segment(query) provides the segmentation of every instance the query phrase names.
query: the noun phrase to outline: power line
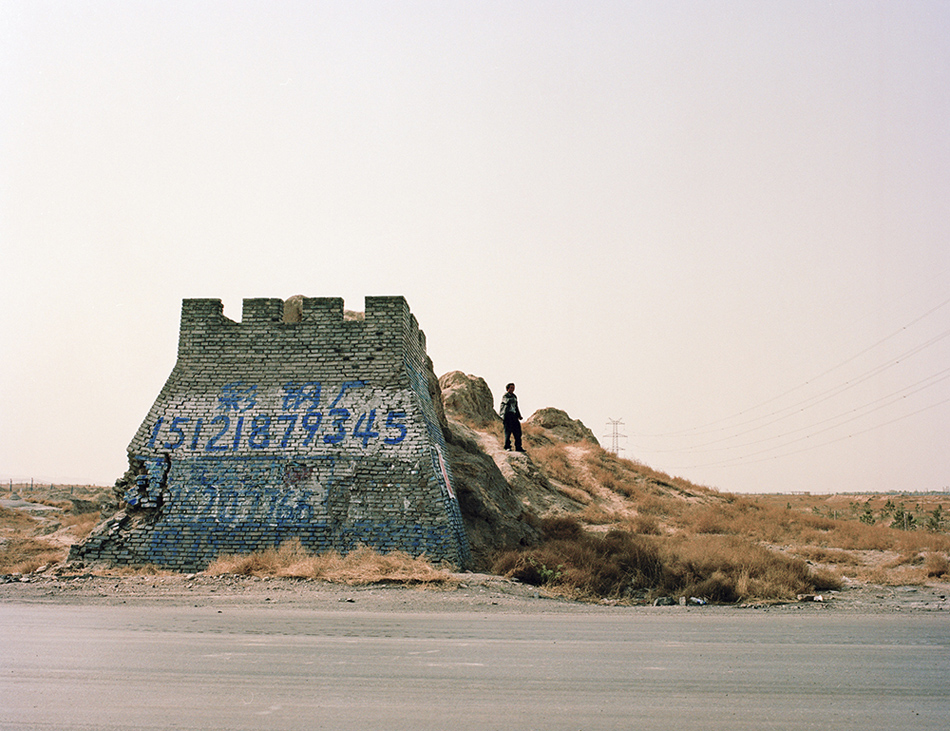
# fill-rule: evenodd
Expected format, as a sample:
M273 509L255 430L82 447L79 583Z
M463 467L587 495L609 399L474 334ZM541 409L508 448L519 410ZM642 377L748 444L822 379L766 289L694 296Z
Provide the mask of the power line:
M950 367L941 372L866 404L835 415L809 425L777 435L738 445L727 446L711 450L701 450L694 448L687 450L680 449L665 451L678 452L688 451L692 452L703 451L708 452L740 449L750 447L767 442L782 439L797 433L811 430L818 426L834 421L839 422L830 426L787 443L774 446L764 451L779 449L789 444L809 438L828 431L900 402L910 396L920 392L950 378ZM865 413L855 414L861 410Z
M684 430L655 434L639 434L646 437L700 436L720 432L727 429L754 423L789 410L812 401L819 404L823 396L830 394L829 398L862 382L896 365L905 359L920 352L950 335L950 330L945 331L924 343L904 352L894 360L865 373L856 382L847 381L843 384L839 384L817 395L770 413L736 424L713 428L718 424L723 424L766 406L808 386L878 347L950 303L950 299L947 299L900 328L854 355L798 385L778 395L729 416L717 419L704 425Z
M818 441L821 436L841 429L854 422L865 420L874 413L897 405L914 395L950 379L950 368L943 368L927 377L882 396L824 418L814 420L803 426L769 434L764 430L830 401L909 360L949 337L950 330L945 330L858 374L833 384L811 395L804 396L793 403L757 416L751 416L753 412L805 388L869 353L950 304L950 299L946 299L892 333L805 382L757 405L692 429L655 435L635 435L646 437L681 437L694 442L692 447L676 449L643 450L658 453L729 453L764 445L762 449L674 469L693 469L756 464L806 452L858 436L906 419L947 403L950 399L940 400L904 415L837 437ZM749 437L741 444L730 443L744 436ZM702 436L708 437L706 441L695 443ZM742 416L750 417L736 423L736 419ZM805 444L799 450L793 446Z
M901 358L885 366L880 367L861 376L855 381L848 381L841 385L781 410L761 417L762 420L774 415L776 418L754 427L723 437L691 446L688 451L692 451L729 441L736 438L759 431L763 428L800 414L813 406L823 403L857 385L901 362ZM950 367L901 389L863 405L838 415L849 414L872 405L915 387L930 380L938 379L922 388L927 388L946 379L945 373L950 373ZM831 417L791 432L802 431L827 422L838 417ZM651 450L657 452L682 452L687 450L682 449ZM754 423L758 419L754 419L735 426L741 426ZM950 335L950 329L938 337L942 338ZM922 347L907 352L913 354L923 349ZM722 447L722 449L737 449L741 447ZM759 441L768 441L768 439L780 439L778 436ZM790 412L782 416L777 416L784 411ZM803 406L796 411L790 411L798 406ZM828 394L832 394L827 398L819 398ZM760 442L753 442L750 444L757 444Z
M921 408L915 411L865 429L818 444L813 445L794 451L750 461L744 457L740 463L730 459L687 467L673 469L694 469L721 466L733 466L729 463L746 465L764 462L795 455L842 441L876 430L911 417L923 412L950 402L950 397L943 400ZM755 456L771 451L773 449L767 449L747 456ZM810 435L794 441L802 441L814 435Z

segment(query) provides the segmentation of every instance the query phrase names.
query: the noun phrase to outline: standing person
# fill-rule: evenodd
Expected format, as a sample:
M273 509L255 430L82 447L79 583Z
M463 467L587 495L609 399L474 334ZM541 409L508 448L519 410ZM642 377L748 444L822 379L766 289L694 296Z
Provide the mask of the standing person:
M511 436L514 435L515 449L518 453L526 451L522 448L522 431L520 423L522 416L518 406L517 397L514 392L515 384L510 382L506 387L506 392L502 398L499 410L499 414L503 420L504 426L505 442L504 446L505 450L511 450Z

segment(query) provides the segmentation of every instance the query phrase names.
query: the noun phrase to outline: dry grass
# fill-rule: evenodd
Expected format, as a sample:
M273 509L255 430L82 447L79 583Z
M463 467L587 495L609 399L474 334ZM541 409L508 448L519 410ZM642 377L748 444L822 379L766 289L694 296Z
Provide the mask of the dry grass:
M593 504L588 506L574 515L577 519L589 525L610 525L618 522L620 516L614 511L597 504Z
M0 525L5 533L19 533L33 530L38 525L38 521L23 511L15 510L0 506Z
M639 514L625 521L625 528L631 532L639 534L650 535L662 535L663 531L659 522L652 515L644 514Z
M629 497L635 497L639 492L634 477L599 459L599 455L594 455L593 459L588 459L587 467L590 480L595 484L612 492Z
M556 487L561 494L578 503L585 505L590 505L593 499L589 493L579 489L562 485L556 485Z
M603 449L594 448L588 451L585 456L585 467L590 479L596 484L613 492L632 498L638 497L641 493L642 474L636 464L622 459Z
M862 581L883 586L905 586L922 585L926 583L926 572L922 567L905 565L894 567L890 567L882 565L861 570L856 573L856 578Z
M296 538L283 543L278 547L243 555L221 555L206 569L206 573L214 575L226 574L287 577L317 579L351 585L386 583L417 584L447 587L454 584L455 580L449 571L434 567L424 556L414 557L400 551L383 554L362 546L344 556L334 551L315 555L306 550Z
M97 512L81 513L77 515L71 514L64 515L61 521L62 527L69 528L72 535L79 541L84 540L100 521L102 516Z
M886 586L950 580L950 522L944 510L948 495L771 495L743 496L722 494L621 458L587 443L566 444L552 438L544 429L527 424L523 427L530 457L556 489L561 502L554 510L570 511L570 517L540 522L547 539L538 547L497 557L495 570L576 598L639 601L658 595L699 596L716 601L778 600L838 586L841 575ZM381 554L362 548L345 556L333 553L314 556L294 542L248 556L222 556L209 569L210 573L302 577L354 584L389 582L452 586L451 574L404 554ZM93 487L51 491L30 490L29 498L57 509L36 518L21 510L0 509L0 573L27 573L62 561L66 550L51 543L69 536L82 540L100 519L97 511L74 515L73 510L86 509L109 490ZM169 573L152 565L98 570L107 575L161 575ZM488 429L501 439L501 423L495 420ZM58 522L61 528L55 535L43 536Z
M500 556L494 567L500 572L574 596L622 598L644 590L629 571L618 569L609 549L596 542L625 533L651 542L663 565L663 580L651 587L651 592L696 593L717 601L782 600L798 594L841 586L841 576L870 577L882 583L917 582L945 575L941 557L950 552L950 537L940 528L950 526L938 500L886 497L856 500L848 497L775 496L740 496L715 492L588 445L570 445L538 435L533 439L530 456L545 474L573 499L581 488L591 499L571 515L592 529L579 539L551 538L540 547ZM906 557L897 563L881 564L882 555ZM603 578L612 571L617 581L611 583ZM927 554L931 568L925 568L921 557ZM594 565L595 560L605 564L603 572ZM897 530L909 526L918 530Z
M603 536L587 533L574 518L562 517L541 521L547 539L542 545L522 551L507 551L497 558L493 567L495 572L581 599L637 600L650 595L698 596L710 601L727 603L754 600L786 600L802 593L841 587L841 578L830 572L815 572L803 561L772 551L742 537L703 535L651 536L613 529Z
M879 524L868 525L857 520L835 519L823 515L796 509L783 508L751 498L731 496L731 501L688 506L674 520L680 529L689 533L742 535L773 543L791 543L849 550L945 551L950 550L950 538L947 534L924 531L905 531Z
M50 519L41 520L30 515L25 511L0 507L0 574L27 574L61 562L66 558L67 549L54 538L46 538L40 534L50 532L51 519L53 528L58 521L60 530L64 529L75 540L81 540L93 529L99 517L99 512L76 515L68 512L72 507L72 502L37 499L36 502L64 511L60 516L54 512Z
M804 546L791 551L797 556L803 559L817 563L832 564L838 566L846 566L851 567L864 565L863 560L852 552L838 549L830 549L814 546Z
M60 562L65 558L65 549L53 547L48 543L38 539L26 537L14 537L7 539L0 544L0 574L22 574L31 573L46 566Z
M532 447L530 455L532 460L549 480L554 480L572 488L590 491L590 485L580 480L578 474L565 450L564 445L560 443L550 443Z
M586 535L576 539L550 539L540 546L523 552L511 551L498 556L493 571L533 585L544 586L569 596L582 599L609 598L627 598L636 590L653 586L662 574L662 566L655 546L647 539L618 531L612 531L602 537Z
M579 487L594 495L605 490L636 501L660 498L661 502L654 505L656 512L674 510L682 505L682 497L710 494L710 490L654 470L640 463L621 458L599 447L585 443L568 444L546 438L543 433L533 436L530 456L545 476L564 484ZM572 459L572 451L577 457Z
M689 500L704 499L713 491L651 469L639 463L621 458L601 448L585 443L568 444L548 440L531 449L530 456L545 476L561 484L584 490L594 501L582 519L588 520L587 513L597 517L589 522L604 522L603 514L597 512L597 501L610 500L611 494L627 500L631 510L621 511L612 509L618 520L624 520L632 513L662 517L678 514Z
M943 578L950 577L950 562L946 555L938 553L927 553L924 560L924 569L928 578Z
M901 554L889 561L883 562L862 573L862 577L874 577L866 580L887 585L920 585L925 583L928 578L940 578L950 575L950 566L946 554L934 552L925 552L909 551Z
M674 516L684 509L684 504L678 500L652 494L647 494L638 501L636 503L638 511L644 514L665 517Z
M831 573L813 571L804 562L767 549L742 537L705 535L701 536L678 536L664 544L664 553L669 573L665 587L671 594L701 597L716 602L730 602L756 600L785 600L794 598L799 593L840 588L841 580Z

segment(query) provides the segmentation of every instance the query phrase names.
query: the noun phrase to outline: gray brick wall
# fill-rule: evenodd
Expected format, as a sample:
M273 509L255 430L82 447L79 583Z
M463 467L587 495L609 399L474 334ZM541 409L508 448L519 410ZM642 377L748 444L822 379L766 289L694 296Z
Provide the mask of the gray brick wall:
M465 567L471 558L451 477L437 409L428 387L432 376L423 334L403 297L366 297L364 320L344 320L342 298L304 298L301 322L284 323L282 299L245 299L241 323L225 318L220 299L184 299L177 362L161 392L128 447L132 477L127 476L126 507L72 551L72 558L130 563L152 563L179 570L202 569L220 553L247 553L297 537L308 549L349 551L361 543L383 551L398 549Z

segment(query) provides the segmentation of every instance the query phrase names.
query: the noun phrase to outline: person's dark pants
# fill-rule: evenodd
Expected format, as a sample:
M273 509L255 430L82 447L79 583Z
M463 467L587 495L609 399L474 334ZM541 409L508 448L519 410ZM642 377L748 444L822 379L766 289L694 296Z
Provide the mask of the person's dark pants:
M520 422L517 417L512 415L504 417L504 424L505 442L504 447L507 451L511 449L511 437L514 436L516 451L522 451L522 431Z

